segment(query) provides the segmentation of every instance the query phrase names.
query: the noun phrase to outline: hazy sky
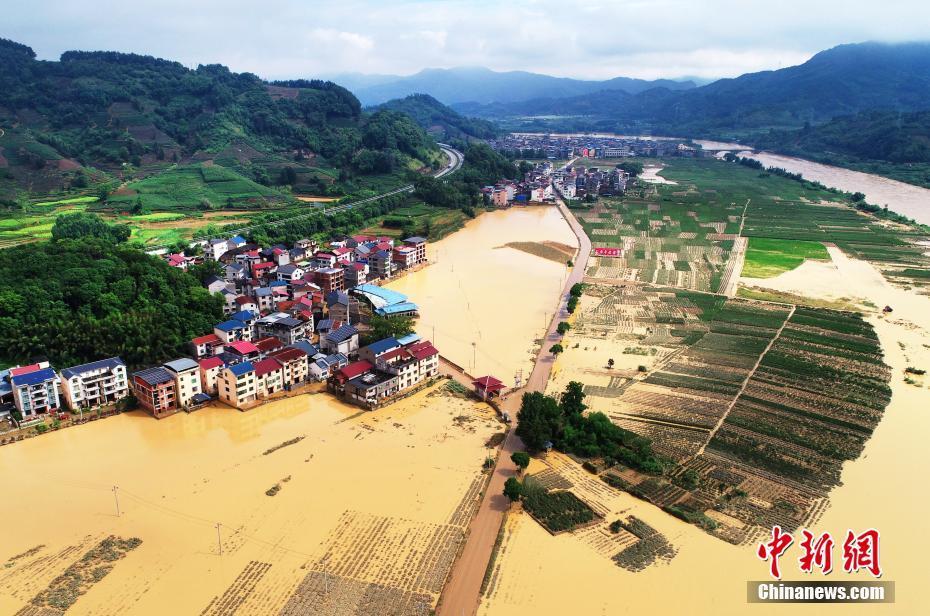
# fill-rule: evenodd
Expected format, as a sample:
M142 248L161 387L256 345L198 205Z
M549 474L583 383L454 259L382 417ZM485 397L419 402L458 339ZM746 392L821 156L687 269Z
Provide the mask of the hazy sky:
M526 70L556 75L598 79L619 76L648 78L684 76L717 77L802 63L817 51L843 42L930 40L930 0L635 0L631 1L565 0L406 0L394 2L370 0L134 0L25 0L4 2L0 36L30 45L42 59L55 59L68 49L129 51L173 59L193 67L200 63L220 63L268 78L307 77L344 72L409 74L427 67L484 66L497 70Z

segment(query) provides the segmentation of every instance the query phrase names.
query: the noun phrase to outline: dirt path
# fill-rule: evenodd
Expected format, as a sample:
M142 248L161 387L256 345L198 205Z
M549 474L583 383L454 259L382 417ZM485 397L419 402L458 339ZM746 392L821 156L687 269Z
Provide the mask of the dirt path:
M516 468L510 458L511 454L524 449L522 441L511 428L504 441L498 459L478 510L469 527L466 543L453 568L441 595L436 614L440 616L460 616L476 614L479 606L481 587L505 513L510 504L502 492L506 479L516 475ZM558 200L558 207L579 241L579 247L572 271L568 275L556 309L535 361L533 370L524 388L511 393L502 404L502 409L516 419L523 392L544 391L556 357L547 349L561 338L556 330L558 323L567 316L566 303L571 286L582 281L591 249L591 243L581 226L562 201Z
M719 287L719 292L728 297L734 297L737 290L738 284L745 261L745 257L748 246L748 239L742 236L747 212L751 199L747 199L741 215L738 236L734 241L734 245L732 250Z
M737 393L731 401L713 429L709 432L708 437L701 447L691 459L695 458L703 453L707 445L715 435L741 396L766 355L780 336L784 329L796 310L796 306L792 305L790 310L784 321L766 347L757 359L754 365L742 383Z

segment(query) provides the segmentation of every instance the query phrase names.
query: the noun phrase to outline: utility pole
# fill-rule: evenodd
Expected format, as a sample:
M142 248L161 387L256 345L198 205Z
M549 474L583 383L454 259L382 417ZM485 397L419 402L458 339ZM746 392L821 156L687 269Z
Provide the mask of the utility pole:
M218 521L215 526L217 532L218 548L218 554L221 555L223 554L222 547L220 527L221 525Z
M473 359L472 370L474 371L476 368L476 342L472 342L473 350Z
M115 498L116 512L117 517L120 517L121 514L120 511L118 495L118 486L114 485L112 489Z

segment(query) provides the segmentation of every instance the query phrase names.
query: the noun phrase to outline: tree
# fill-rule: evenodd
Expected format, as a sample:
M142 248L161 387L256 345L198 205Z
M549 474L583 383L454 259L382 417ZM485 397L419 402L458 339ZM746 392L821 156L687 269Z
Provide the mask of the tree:
M369 322L370 329L366 335L366 341L373 342L391 337L398 338L412 333L414 321L412 317L404 316L397 316L389 317L374 315Z
M643 173L643 163L636 161L625 161L617 165L617 169L618 168L626 172L632 176L635 177Z
M584 288L584 284L579 282L572 285L570 289L570 295L573 297L580 297L583 293Z
M94 237L105 239L114 243L120 243L125 241L129 238L131 231L128 225L119 224L113 225L108 224L95 214L83 212L75 212L60 215L57 217L52 229L52 240L75 239L84 239Z
M864 201L865 197L865 194L861 192L853 192L850 198L854 202L859 202Z
M561 344L557 343L553 345L552 345L549 350L553 355L557 355L563 352L564 350L563 346Z
M615 363L614 359L613 358L609 358L611 359L608 359L607 365L609 369L612 369Z
M523 485L514 477L509 477L505 483L503 493L512 503L520 499L523 493Z
M561 407L564 413L569 416L576 415L581 415L587 407L583 402L586 395L583 390L583 384L576 381L571 381L566 387L565 391L561 394L560 403Z
M515 465L519 468L520 472L523 472L529 466L530 462L530 457L528 453L523 451L518 451L511 454L511 459Z
M571 327L569 323L565 321L561 321L557 327L557 331L559 334L564 336Z
M574 313L577 307L578 301L578 297L572 295L567 302L566 307L567 312L570 314Z

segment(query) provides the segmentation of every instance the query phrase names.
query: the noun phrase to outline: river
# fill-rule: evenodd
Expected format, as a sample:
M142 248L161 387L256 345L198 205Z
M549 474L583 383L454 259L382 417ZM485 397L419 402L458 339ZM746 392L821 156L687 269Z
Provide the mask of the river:
M695 142L709 149L730 149L739 154L759 161L768 167L780 167L794 173L800 173L804 178L817 181L825 185L851 193L860 192L864 194L867 202L881 206L887 205L889 209L924 224L930 224L930 189L920 187L881 176L819 163L799 158L762 151L758 152L746 150L746 146L738 144L701 140Z

